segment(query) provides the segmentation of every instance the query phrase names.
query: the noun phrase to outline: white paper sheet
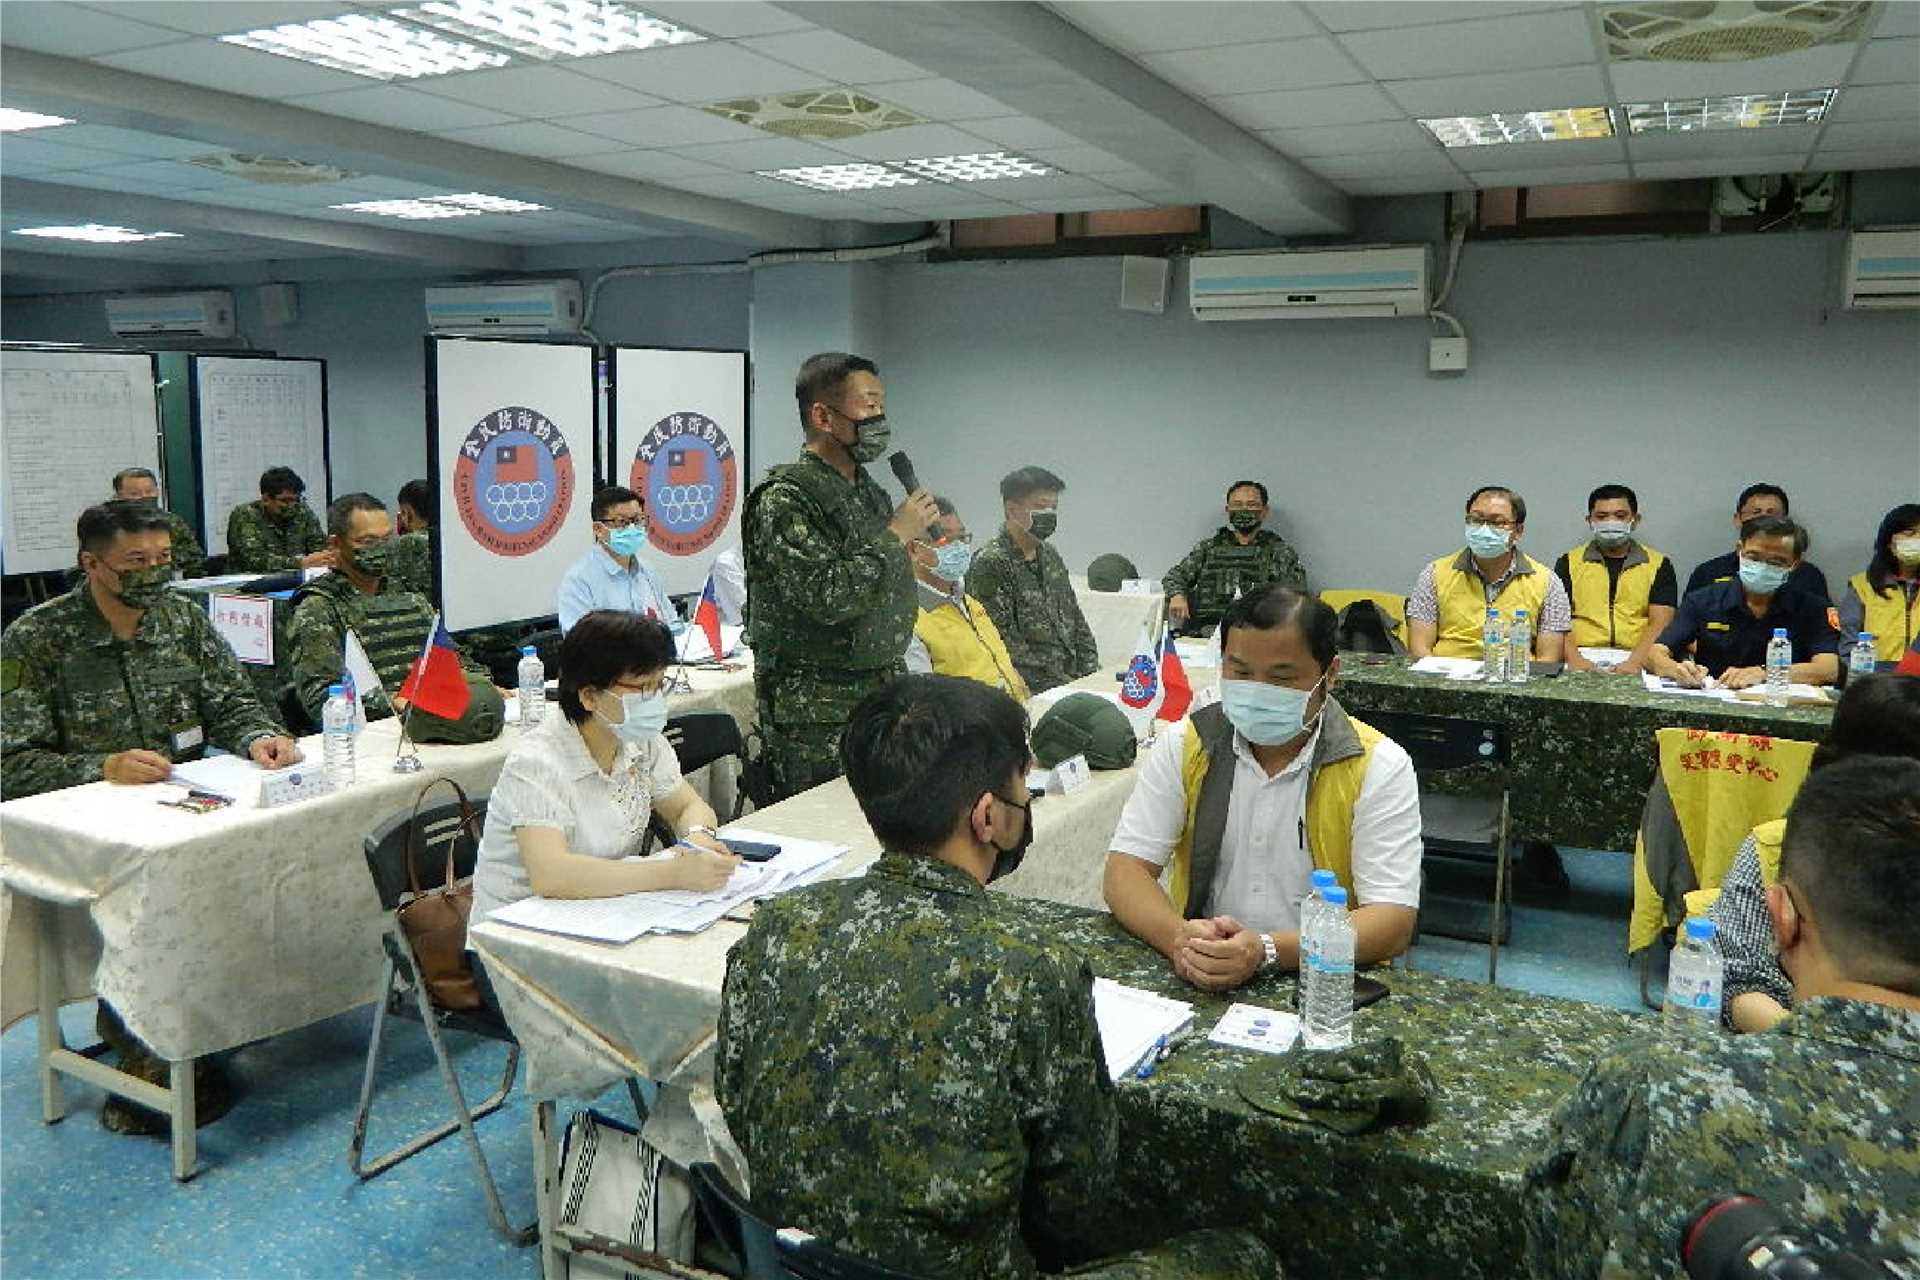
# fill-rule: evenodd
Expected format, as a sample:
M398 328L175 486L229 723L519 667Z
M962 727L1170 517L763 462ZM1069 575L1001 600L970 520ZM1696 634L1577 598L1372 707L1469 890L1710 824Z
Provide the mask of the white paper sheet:
M174 765L171 780L197 789L222 795L242 805L251 806L258 802L261 777L266 772L249 757L227 754L221 754Z
M1609 670L1626 662L1631 656L1631 651L1624 649L1604 647L1584 647L1579 648L1580 654L1595 665Z
M714 656L707 635L702 628L689 624L686 630L678 640L680 661L691 663L709 660ZM723 658L732 656L738 651L744 631L743 627L729 625L723 622L720 627Z
M1192 1005L1098 977L1093 981L1096 1019L1110 1076L1115 1082L1136 1068L1161 1039L1177 1033L1193 1019Z
M1680 686L1671 680L1657 676L1648 671L1641 674L1643 686L1648 692L1664 695L1702 698L1721 701L1733 700L1733 692L1723 688L1709 676L1705 688L1693 689Z
M1454 658L1430 656L1419 659L1410 665L1409 670L1417 673L1440 675L1450 679L1468 679L1477 677L1482 673L1483 665L1479 658Z
M1209 1034L1209 1040L1219 1044L1271 1053L1282 1053L1291 1048L1298 1036L1301 1024L1297 1014L1236 1002L1222 1017Z

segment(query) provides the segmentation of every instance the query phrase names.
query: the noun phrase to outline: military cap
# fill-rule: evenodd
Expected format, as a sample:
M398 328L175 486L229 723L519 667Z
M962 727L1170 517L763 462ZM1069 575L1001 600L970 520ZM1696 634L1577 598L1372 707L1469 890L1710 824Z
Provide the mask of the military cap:
M1088 583L1092 590L1106 592L1118 592L1125 580L1139 578L1137 567L1125 557L1116 553L1106 553L1093 560L1088 569Z
M1061 699L1045 712L1031 733L1032 750L1039 765L1050 769L1072 756L1084 754L1090 767L1097 769L1120 769L1133 763L1137 749L1135 733L1125 714L1115 702L1091 692L1075 692Z
M458 719L451 719L413 708L408 723L410 736L418 743L443 743L463 745L489 741L499 736L505 724L505 706L503 697L487 676L474 672L464 672L470 694L467 709Z
M1311 1050L1299 1047L1245 1072L1237 1084L1244 1099L1261 1110L1290 1119L1315 1124L1350 1136L1378 1126L1400 1123L1418 1126L1425 1123L1436 1086L1422 1058L1405 1050L1399 1038L1387 1037L1353 1044L1339 1050Z

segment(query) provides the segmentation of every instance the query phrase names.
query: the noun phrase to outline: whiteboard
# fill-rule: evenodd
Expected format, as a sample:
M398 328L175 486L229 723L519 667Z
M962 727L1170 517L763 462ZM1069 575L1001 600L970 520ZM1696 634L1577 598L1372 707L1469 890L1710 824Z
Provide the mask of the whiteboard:
M642 495L648 516L650 549L644 554L671 595L701 592L713 562L722 551L740 548L748 434L747 353L740 351L705 351L616 347L613 352L614 404L609 473L613 481Z
M453 630L520 622L555 614L560 580L591 545L590 503L597 413L593 347L569 344L436 338L428 340L428 446L430 477L438 502L437 573L446 625Z
M0 552L6 574L67 570L77 562L76 520L82 510L112 497L111 476L129 466L143 466L159 474L161 468L153 357L144 353L9 350L0 355Z
M318 359L197 356L193 358L194 445L198 464L206 551L210 555L226 554L227 519L235 506L258 499L260 475L271 466L290 466L307 484L306 499L323 521L331 496L326 417L325 362Z

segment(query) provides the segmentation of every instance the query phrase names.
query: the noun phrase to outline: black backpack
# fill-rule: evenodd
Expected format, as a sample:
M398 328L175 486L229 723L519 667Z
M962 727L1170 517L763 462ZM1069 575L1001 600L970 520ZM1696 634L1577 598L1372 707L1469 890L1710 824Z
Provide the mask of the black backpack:
M1362 599L1352 602L1340 612L1337 625L1337 647L1340 651L1385 654L1405 654L1406 648L1395 634L1392 619L1375 601Z

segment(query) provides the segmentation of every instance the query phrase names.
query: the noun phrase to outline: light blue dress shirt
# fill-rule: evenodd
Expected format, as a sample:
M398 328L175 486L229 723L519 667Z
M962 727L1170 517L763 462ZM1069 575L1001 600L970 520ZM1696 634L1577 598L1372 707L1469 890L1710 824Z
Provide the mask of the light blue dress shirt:
M569 569L561 582L558 595L558 618L561 631L568 632L583 615L597 609L627 610L645 615L650 611L677 635L685 629L659 577L637 554L629 571L597 544Z

